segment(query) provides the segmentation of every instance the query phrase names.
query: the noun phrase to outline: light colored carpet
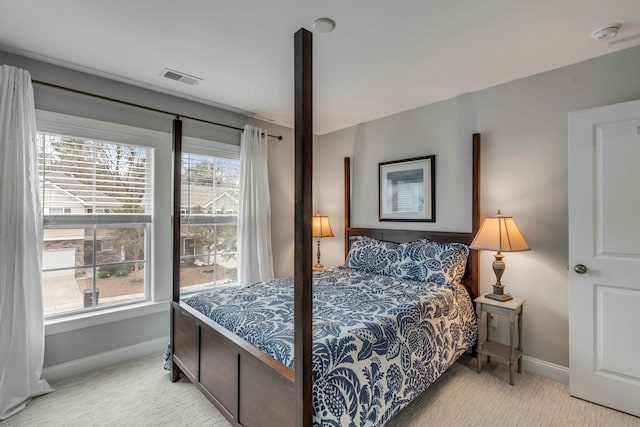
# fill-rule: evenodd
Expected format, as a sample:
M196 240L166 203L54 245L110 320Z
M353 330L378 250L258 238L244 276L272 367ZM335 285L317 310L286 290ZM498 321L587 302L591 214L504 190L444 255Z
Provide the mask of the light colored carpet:
M423 394L387 423L385 427L467 426L489 426L512 427L520 426L561 427L640 427L640 418L623 413L579 399L571 397L567 386L543 377L525 372L515 375L515 385L509 385L509 375L507 366L499 363L483 364L481 375L476 372L476 360L464 354L450 369Z
M200 391L187 380L181 380L175 383L170 383L168 371L162 369L162 355L158 354L111 367L85 375L72 378L51 384L55 391L47 395L34 398L22 412L0 423L0 427L19 426L60 426L69 427L110 426L199 426L228 427L229 423L204 396Z
M483 374L475 373L475 359L463 356L424 394L387 423L386 427L468 426L591 426L640 427L640 418L635 417L570 397L566 386L538 376L526 373L517 376L515 386L509 386L507 368L500 364L483 365ZM32 400L24 411L1 423L1 427L22 426L199 426L228 427L228 423L195 387L184 379L176 383L169 382L168 372L161 369L161 355L154 355L53 384L55 392Z

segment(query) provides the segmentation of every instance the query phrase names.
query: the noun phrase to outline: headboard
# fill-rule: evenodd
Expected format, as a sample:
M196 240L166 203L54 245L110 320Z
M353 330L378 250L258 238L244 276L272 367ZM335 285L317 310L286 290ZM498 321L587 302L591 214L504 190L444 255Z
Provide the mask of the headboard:
M472 232L468 233L462 232L431 231L419 230L404 230L373 228L363 228L351 227L351 158L345 157L344 161L344 189L345 217L344 221L345 227L344 233L345 237L345 258L349 248L349 238L353 236L367 236L375 239L397 243L409 242L421 239L429 239L441 243L461 243L470 245L479 227L480 203L480 134L473 134L472 191ZM469 291L473 299L479 295L479 253L475 250L470 250L465 273L462 282Z

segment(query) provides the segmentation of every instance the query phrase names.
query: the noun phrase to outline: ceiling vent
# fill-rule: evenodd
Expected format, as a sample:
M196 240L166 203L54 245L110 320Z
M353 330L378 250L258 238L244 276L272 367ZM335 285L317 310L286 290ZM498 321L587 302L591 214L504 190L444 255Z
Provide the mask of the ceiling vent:
M165 68L160 75L166 78L184 83L193 86L197 85L197 84L204 79L194 76L171 69Z

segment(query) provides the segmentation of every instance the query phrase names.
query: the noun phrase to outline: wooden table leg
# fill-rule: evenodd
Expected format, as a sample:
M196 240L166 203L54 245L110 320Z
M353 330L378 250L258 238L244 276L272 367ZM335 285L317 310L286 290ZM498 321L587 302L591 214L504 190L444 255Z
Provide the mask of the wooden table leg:
M513 363L509 363L509 371L510 385L514 385L514 365Z
M521 305L520 310L520 311L518 315L518 350L522 351L522 314L523 308ZM522 373L521 365L522 361L522 356L518 358L518 373Z

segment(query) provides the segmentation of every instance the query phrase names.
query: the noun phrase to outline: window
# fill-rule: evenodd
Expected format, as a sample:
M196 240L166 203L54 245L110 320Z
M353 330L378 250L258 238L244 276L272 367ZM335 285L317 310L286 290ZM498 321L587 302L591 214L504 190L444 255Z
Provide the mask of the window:
M99 248L100 251L106 251L113 250L113 241L105 240L101 240L103 241L96 242L96 244Z
M237 282L237 225L239 190L239 177L240 163L237 158L191 153L184 150L182 161L181 238L182 255L181 260L181 287L183 293L221 284Z
M39 132L38 136L39 150L38 154L40 191L44 214L43 259L43 290L45 315L50 317L60 314L88 310L149 299L150 236L152 228L152 191L153 149L142 146L45 132Z
M55 207L45 207L43 212L47 215L62 214L67 214L71 213L71 208Z
M95 208L95 213L108 213L110 212L108 208ZM88 207L90 208L86 208L86 213L94 213L94 208Z

